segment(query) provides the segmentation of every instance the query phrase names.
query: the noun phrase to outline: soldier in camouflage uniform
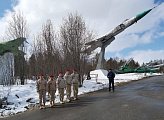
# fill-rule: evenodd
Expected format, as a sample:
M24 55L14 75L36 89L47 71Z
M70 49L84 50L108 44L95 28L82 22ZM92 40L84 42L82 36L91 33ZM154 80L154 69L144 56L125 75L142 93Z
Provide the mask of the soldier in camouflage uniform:
M39 101L40 109L43 108L45 108L46 98L46 92L47 86L47 82L44 78L43 75L40 75L38 80L37 83L37 91L39 94Z
M55 100L56 86L56 80L54 80L54 76L51 75L49 78L47 85L47 90L50 96L50 107L53 107L55 104Z
M77 100L78 98L78 88L79 84L78 86L79 80L79 75L76 70L73 70L73 73L71 74L72 78L73 90L74 96L74 100Z
M63 102L64 99L64 92L66 85L65 79L64 79L62 74L60 73L57 79L58 90L59 92L60 101L63 105L64 101Z
M70 102L71 98L70 100L71 96L71 87L72 81L72 77L69 70L67 70L64 76L64 78L66 81L66 91L67 97L67 101Z

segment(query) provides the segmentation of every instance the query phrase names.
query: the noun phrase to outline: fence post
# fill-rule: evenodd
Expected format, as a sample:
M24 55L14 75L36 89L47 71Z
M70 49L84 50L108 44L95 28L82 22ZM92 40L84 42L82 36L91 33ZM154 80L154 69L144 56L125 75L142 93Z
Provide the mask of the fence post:
M0 97L0 108L2 108L2 99Z
M98 74L96 74L96 83L98 83L97 78L98 80Z

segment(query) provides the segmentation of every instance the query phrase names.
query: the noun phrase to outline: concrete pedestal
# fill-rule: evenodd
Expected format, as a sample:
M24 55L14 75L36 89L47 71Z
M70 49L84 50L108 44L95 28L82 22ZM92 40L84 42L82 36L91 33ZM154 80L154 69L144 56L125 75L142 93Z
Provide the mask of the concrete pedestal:
M97 78L98 81L101 80L99 81L104 80L108 80L107 76L108 72L107 70L101 69L97 69L99 70L90 71L91 78L93 77L91 76L98 75Z

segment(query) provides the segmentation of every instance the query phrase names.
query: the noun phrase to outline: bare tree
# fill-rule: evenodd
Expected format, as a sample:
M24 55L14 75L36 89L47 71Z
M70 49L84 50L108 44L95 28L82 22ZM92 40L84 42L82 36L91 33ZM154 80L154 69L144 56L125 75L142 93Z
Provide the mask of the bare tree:
M24 17L22 12L19 11L14 13L13 14L9 22L8 23L8 28L6 32L8 39L24 38L27 38L28 37L28 33L27 24L25 17ZM20 76L22 86L24 83L24 81L25 77L24 79L25 63L25 59L23 54L19 54L16 58L15 56L15 70L16 70L15 74ZM25 51L24 43L21 47L21 50L24 51Z
M44 56L44 52L45 50L44 46L45 46L42 40L42 38L40 34L38 35L34 38L34 41L32 49L33 49L32 54L29 60L30 65L29 68L32 69L30 68L34 68L36 69L36 73L32 73L35 71L30 71L31 76L33 74L37 75L36 74L44 73L44 70L43 72L45 65L44 58L45 60ZM33 66L34 59L32 59L32 57L35 58L36 61L34 62L37 63Z
M54 69L53 59L54 47L53 45L55 45L54 42L55 37L54 39L54 33L53 26L51 22L51 20L47 20L46 24L44 26L43 24L41 36L45 46L45 50L44 54L46 63L46 69L45 67L46 71L47 69L46 74L48 74L55 72L53 71Z
M56 44L57 44L58 40L55 33L51 20L47 20L45 24L43 24L42 28L41 33L38 34L37 37L33 38L35 39L34 42L33 46L32 55L29 60L29 67L35 67L35 71L31 70L30 69L30 74L38 74L42 73L46 75L47 74L52 74L56 75L60 69L61 63L61 56L60 56L58 48ZM31 72L35 72L36 73L31 73ZM35 66L34 64L35 62Z
M16 12L14 12L9 22L8 23L9 25L7 31L7 35L9 39L14 39L18 38L23 37L27 38L29 34L28 33L27 22L22 12L20 11Z
M60 30L60 34L61 38L60 38L63 51L64 61L64 66L62 67L69 68L77 69L78 70L81 76L79 81L80 85L82 84L84 71L84 67L86 62L86 58L84 53L81 53L81 49L83 48L85 43L93 39L93 37L92 33L87 30L85 22L81 16L77 14L73 15L74 14L69 14L68 16L64 21L62 25Z

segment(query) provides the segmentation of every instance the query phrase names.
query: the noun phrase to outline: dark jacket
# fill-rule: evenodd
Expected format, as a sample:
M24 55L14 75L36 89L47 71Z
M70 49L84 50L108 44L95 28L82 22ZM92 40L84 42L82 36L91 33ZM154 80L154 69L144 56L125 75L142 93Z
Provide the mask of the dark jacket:
M115 73L112 71L110 71L109 73L108 71L107 78L112 79L114 80L115 76Z

